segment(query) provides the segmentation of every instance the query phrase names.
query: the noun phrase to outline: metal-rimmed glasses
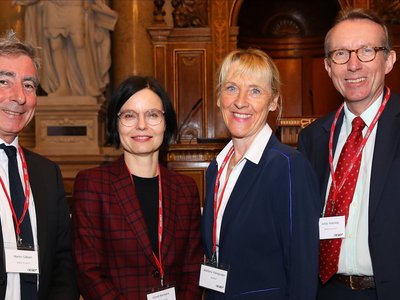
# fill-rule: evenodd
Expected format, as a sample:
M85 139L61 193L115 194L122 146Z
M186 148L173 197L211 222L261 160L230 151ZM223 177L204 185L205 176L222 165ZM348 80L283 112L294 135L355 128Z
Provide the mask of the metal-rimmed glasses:
M118 117L120 121L124 126L131 127L135 126L138 123L139 119L139 113L136 112L132 110L125 110L127 111L122 111L117 114L117 118ZM157 109L152 109L148 110L143 113L146 124L153 126L157 125L161 123L164 117L165 112Z
M362 62L369 62L375 59L377 52L382 51L387 51L389 50L385 47L379 47L365 46L360 48L351 50L347 49L339 49L333 50L328 52L328 58L329 58L336 64L346 64L350 59L352 51L356 53L358 59Z

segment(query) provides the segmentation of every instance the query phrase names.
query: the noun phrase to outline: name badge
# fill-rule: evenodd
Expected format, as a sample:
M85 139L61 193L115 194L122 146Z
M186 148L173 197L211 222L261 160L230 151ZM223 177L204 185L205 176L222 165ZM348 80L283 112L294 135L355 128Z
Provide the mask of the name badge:
M6 273L22 273L35 274L39 274L38 251L20 250L15 249L5 248L5 257Z
M321 240L327 239L331 239L344 238L345 236L345 216L335 216L331 217L323 217L319 219L319 235Z
M223 269L212 266L206 265L201 265L200 277L199 284L202 287L213 290L223 293L225 293L228 271Z
M176 300L175 287L167 287L169 288L162 289L156 292L151 293L147 294L147 300Z

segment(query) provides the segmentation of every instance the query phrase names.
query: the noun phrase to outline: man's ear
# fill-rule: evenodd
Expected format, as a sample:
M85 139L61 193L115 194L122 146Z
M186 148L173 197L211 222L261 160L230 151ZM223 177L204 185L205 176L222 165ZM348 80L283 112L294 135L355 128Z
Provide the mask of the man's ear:
M329 59L325 58L324 61L325 70L326 70L330 78L331 76L331 61Z
M388 55L385 62L386 66L385 67L385 74L387 74L392 70L397 58L396 56L396 52L392 50L391 50Z

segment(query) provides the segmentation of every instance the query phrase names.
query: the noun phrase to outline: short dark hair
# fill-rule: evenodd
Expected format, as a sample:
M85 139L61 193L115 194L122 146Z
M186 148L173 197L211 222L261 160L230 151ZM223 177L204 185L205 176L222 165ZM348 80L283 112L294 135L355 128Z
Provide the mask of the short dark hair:
M121 143L120 141L118 127L118 114L121 108L130 97L136 93L146 88L150 89L160 97L163 106L166 128L162 145L161 147L165 147L176 137L177 129L177 123L175 110L166 92L159 82L152 77L146 76L147 77L137 76L130 76L119 85L113 93L108 104L107 117L107 142L114 145L118 149Z
M392 37L391 33L389 29L382 18L374 11L369 9L357 8L351 8L345 9L340 11L337 16L335 22L334 26L329 30L325 38L325 44L324 42L325 50L325 54L328 58L329 52L333 49L329 49L330 35L334 27L338 24L344 21L349 20L369 20L381 26L384 32L383 40L382 41L383 45L387 50L384 52L387 53L392 49Z
M14 56L25 55L31 58L39 76L40 70L40 59L38 49L32 45L26 42L21 41L16 37L16 33L12 30L8 30L4 36L0 38L0 56Z

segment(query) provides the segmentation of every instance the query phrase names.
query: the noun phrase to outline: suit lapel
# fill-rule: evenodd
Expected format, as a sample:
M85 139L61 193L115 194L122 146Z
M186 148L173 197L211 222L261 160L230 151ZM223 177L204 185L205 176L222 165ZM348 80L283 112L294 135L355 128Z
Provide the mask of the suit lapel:
M206 183L206 200L204 203L203 213L202 220L202 237L204 244L206 252L206 256L210 259L212 255L213 241L214 211L214 189L218 170L218 166L215 158L210 164L207 170Z
M334 114L332 114L323 124L324 135L323 140L324 138L323 144L326 148L323 153L316 153L317 157L321 157L321 162L319 168L324 168L324 173L323 184L321 188L321 197L323 201L323 208L325 203L325 198L328 187L328 181L330 176L329 153L329 146L330 132L331 128L334 118ZM344 113L343 110L340 114L336 124L335 130L333 138L333 146L332 153L334 157L336 149L339 134L343 123ZM326 152L326 155L322 154Z
M162 256L164 259L167 254L174 239L173 233L175 230L175 222L176 218L174 216L174 212L176 212L176 204L174 200L177 196L172 193L172 191L176 191L176 187L172 186L173 184L170 179L168 175L168 170L162 167L160 167L162 182L163 209L163 222L164 222L163 226L162 247Z
M372 219L378 205L381 193L387 180L388 172L396 155L396 151L399 147L400 135L400 99L396 96L391 96L384 111L381 116L377 125L377 130L372 165L370 193L370 219Z
M253 183L257 178L259 176L259 172L265 168L265 164L266 166L272 157L268 155L268 152L274 145L277 141L276 137L272 135L265 149L261 159L259 163L255 164L250 161L246 161L245 165L239 177L231 194L223 215L220 234L220 241L223 245L224 236L227 232L230 225L237 213L241 211L241 207L246 201L246 196L253 185Z
M28 170L29 180L31 188L35 206L36 219L37 231L37 239L40 246L39 253L39 265L41 269L45 258L47 254L47 232L46 228L48 228L47 223L48 214L46 205L47 201L53 201L50 199L46 199L49 195L45 194L46 188L44 185L46 178L43 178L43 174L37 174L35 170L39 169L34 166L34 162L32 159L31 153L27 151L24 151L24 155L26 160ZM51 195L55 197L57 195Z
M148 236L148 232L144 217L141 209L139 200L137 197L135 188L130 174L122 156L114 163L114 169L110 172L115 172L115 179L113 185L112 184L113 191L116 197L116 201L120 207L121 211L134 233L134 235L143 249L145 255L154 266L157 267L153 258L153 253L150 240Z

